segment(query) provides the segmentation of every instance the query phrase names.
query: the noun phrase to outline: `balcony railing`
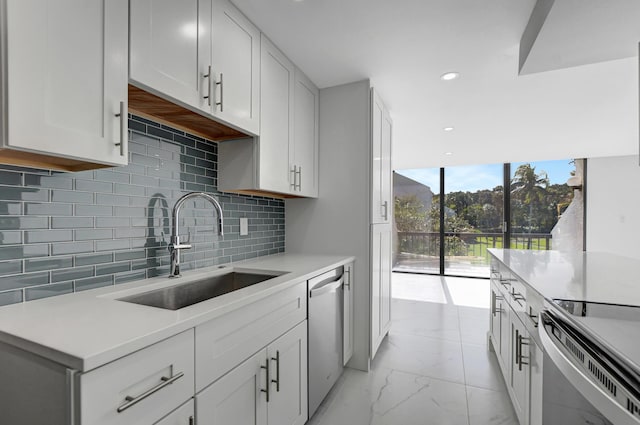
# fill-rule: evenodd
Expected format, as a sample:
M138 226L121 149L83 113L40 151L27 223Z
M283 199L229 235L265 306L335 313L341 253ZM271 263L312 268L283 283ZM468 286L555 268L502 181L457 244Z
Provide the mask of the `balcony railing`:
M478 259L483 258L488 265L489 259L488 248L503 248L503 233L479 233L445 232L445 256L458 257L474 257ZM398 232L400 253L408 253L429 256L440 256L440 234L436 232ZM510 247L516 249L551 250L551 234L541 233L518 233L511 235Z

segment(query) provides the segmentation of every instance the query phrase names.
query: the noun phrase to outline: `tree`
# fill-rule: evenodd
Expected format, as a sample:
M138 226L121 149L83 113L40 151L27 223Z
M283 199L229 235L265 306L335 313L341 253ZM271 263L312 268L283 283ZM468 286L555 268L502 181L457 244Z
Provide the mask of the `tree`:
M519 166L515 172L511 184L512 204L515 221L523 227L527 227L530 234L534 228L538 231L540 230L540 217L538 213L541 212L540 206L543 204L544 196L549 185L549 180L545 171L541 171L538 175L535 169L536 168L527 163Z
M417 197L416 195L405 195L407 196L397 197L394 200L394 214L397 228L399 232L422 232L426 230L427 224L427 213L423 204Z

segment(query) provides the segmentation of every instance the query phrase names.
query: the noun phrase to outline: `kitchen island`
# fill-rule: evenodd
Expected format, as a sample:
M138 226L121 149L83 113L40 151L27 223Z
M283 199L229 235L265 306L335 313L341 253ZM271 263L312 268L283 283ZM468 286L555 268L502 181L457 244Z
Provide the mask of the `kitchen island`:
M552 251L504 250L491 249L491 308L488 341L498 360L515 410L521 425L548 423L550 408L555 408L549 399L548 383L543 382L543 375L548 382L552 366L556 375L561 374L550 361L550 356L562 362L576 356L578 367L569 366L561 371L564 376L573 374L579 380L590 375L604 387L603 391L582 383L569 386L565 392L584 393L604 394L609 390L612 394L611 400L618 398L622 409L606 400L598 406L600 412L592 411L593 418L609 409L608 416L621 414L619 423L637 423L640 419L638 412L627 407L631 401L622 396L622 387L609 372L591 362L606 357L615 359L635 379L640 373L640 326L640 287L637 283L637 272L640 268L640 261L607 253L589 252L572 253ZM586 346L567 336L571 334L588 341ZM569 332L562 331L558 323L567 323ZM550 323L555 316L561 322ZM595 423L609 423L602 418Z

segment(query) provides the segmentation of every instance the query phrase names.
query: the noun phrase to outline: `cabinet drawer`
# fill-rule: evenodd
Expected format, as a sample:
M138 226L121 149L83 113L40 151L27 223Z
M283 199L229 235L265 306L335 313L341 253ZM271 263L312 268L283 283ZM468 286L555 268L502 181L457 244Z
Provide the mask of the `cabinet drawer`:
M167 414L173 409L192 397L194 385L194 330L189 330L82 375L79 378L79 416L81 425L115 425L152 424Z
M195 332L196 342L195 354L196 358L196 392L201 390L265 346L306 318L307 310L307 304L306 281L293 287L241 308L197 327Z

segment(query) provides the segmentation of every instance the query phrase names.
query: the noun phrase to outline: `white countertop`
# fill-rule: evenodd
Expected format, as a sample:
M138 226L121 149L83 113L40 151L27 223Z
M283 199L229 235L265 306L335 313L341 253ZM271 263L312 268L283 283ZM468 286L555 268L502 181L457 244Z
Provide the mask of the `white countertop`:
M540 251L489 249L490 253L507 266L519 278L527 283L549 301L553 299L564 299L640 306L640 260L600 252L570 253L555 251Z
M354 257L315 255L277 254L227 265L223 268L215 267L186 271L180 279L169 279L164 276L82 292L0 307L0 341L8 343L80 371L88 371L142 348L287 288L332 269L353 261ZM209 276L228 272L234 268L286 272L278 277L175 311L135 304L116 300L125 296L183 283Z
M537 251L489 249L490 253L504 264L519 278L544 297L548 304L577 326L631 364L640 372L640 308L637 320L623 320L610 318L573 316L556 307L552 300L557 299L640 306L640 260L600 252L568 253L556 251Z

